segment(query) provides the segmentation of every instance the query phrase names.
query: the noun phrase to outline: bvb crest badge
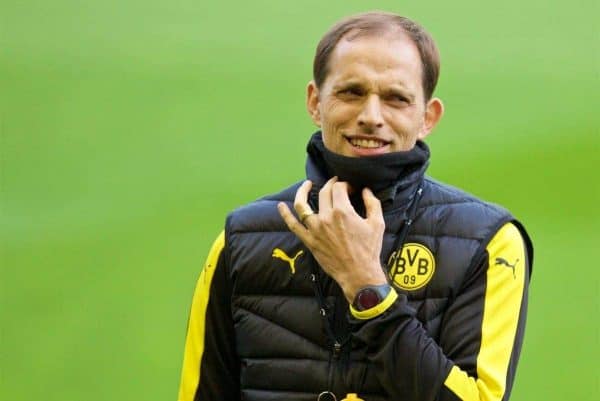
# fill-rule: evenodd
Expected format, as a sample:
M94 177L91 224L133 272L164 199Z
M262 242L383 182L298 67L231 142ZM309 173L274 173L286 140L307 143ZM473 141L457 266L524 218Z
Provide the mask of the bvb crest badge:
M402 289L410 291L419 289L426 285L431 279L435 271L435 260L430 250L422 244L416 243L406 243L401 250L394 251L390 256L387 264L389 276L393 283Z

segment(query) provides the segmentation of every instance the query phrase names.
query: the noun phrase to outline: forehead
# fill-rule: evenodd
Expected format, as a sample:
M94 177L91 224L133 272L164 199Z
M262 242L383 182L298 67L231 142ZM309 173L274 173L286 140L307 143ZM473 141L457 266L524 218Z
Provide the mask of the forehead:
M349 39L343 38L338 42L331 55L328 68L329 72L326 81L330 78L335 81L352 79L367 80L384 78L389 81L410 87L421 86L421 76L422 66L419 52L413 41L405 34L395 32L379 35L360 36Z

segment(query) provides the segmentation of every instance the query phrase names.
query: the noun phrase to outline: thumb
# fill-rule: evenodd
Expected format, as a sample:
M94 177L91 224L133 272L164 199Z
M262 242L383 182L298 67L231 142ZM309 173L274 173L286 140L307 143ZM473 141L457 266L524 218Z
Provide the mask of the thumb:
M366 216L367 220L377 219L383 221L382 209L380 201L374 195L372 191L368 188L363 188L362 195L365 206L366 212Z

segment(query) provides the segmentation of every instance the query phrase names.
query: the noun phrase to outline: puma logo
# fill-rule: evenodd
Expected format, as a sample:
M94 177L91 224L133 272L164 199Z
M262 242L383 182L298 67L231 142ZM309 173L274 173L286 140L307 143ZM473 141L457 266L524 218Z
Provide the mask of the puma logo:
M516 261L512 264L508 263L509 262L505 259L500 257L497 257L495 263L497 265L504 265L507 267L511 268L513 272L513 277L516 278L515 269L516 266L519 260L517 257Z
M304 253L304 251L303 250L299 250L293 258L290 258L284 251L279 248L275 248L272 253L272 257L280 259L288 263L290 267L292 274L295 274L295 265L296 259Z

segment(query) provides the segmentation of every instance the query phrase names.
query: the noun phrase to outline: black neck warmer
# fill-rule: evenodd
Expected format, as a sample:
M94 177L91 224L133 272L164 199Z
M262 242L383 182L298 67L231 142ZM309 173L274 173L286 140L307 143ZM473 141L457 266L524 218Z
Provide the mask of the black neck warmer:
M428 164L430 154L429 149L424 142L418 141L412 150L389 153L377 156L359 157L347 157L330 151L324 145L320 131L312 135L307 147L308 159L306 168L307 178L313 181L313 191L318 191L330 177L337 176L342 181L348 182L359 195L362 188L369 187L382 202L400 197L411 197L413 188L420 183Z

